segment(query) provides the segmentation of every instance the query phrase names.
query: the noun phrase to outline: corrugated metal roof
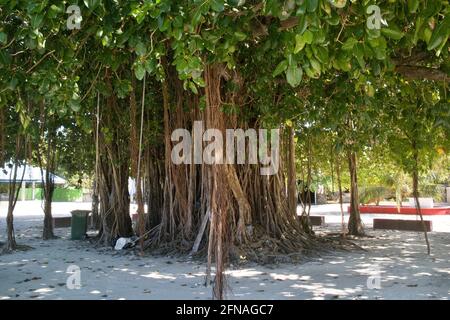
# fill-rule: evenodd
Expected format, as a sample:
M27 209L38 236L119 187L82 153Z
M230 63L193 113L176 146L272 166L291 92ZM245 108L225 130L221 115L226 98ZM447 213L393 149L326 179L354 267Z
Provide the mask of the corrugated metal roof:
M41 183L42 181L41 177L41 172L40 168L32 166L27 165L25 168L24 182L34 182ZM0 168L0 183L8 183L10 179L10 175L14 172L14 165L10 168L7 164ZM53 176L55 184L65 184L66 180L63 178L53 174L50 174ZM20 180L23 174L24 166L19 166L17 172L17 179ZM44 177L46 173L46 170L43 170Z

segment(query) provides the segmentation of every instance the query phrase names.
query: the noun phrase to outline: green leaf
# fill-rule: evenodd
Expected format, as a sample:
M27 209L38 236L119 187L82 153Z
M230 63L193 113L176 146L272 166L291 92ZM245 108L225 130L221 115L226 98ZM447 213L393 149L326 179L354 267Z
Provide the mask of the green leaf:
M347 1L345 0L328 0L334 7L339 8L344 8L346 4Z
M288 65L288 64L287 60L282 60L277 66L275 70L272 75L274 77L275 77L280 74L284 71L285 71Z
M306 16L304 14L300 16L298 25L297 30L299 34L303 34L307 28L308 26L308 22Z
M246 39L247 37L247 35L245 33L237 31L237 32L234 33L234 35L237 39L238 41L242 41Z
M86 7L92 10L93 10L98 6L100 1L98 0L84 0L84 5L85 3Z
M79 100L75 100L71 99L72 100L69 100L68 104L72 111L77 112L79 111L81 107L80 102Z
M306 43L304 37L302 35L298 34L295 36L296 46L295 44L294 54L296 54L301 51L304 47Z
M144 65L145 69L148 74L150 74L155 70L155 66L153 60L149 59L144 63Z
M312 44L313 40L313 34L310 30L306 30L302 36L303 36L304 40L307 44Z
M202 11L200 6L195 12L192 18L192 26L194 27L198 25L201 20L202 16Z
M404 33L402 32L394 29L388 28L382 28L381 31L382 34L394 40L400 40L402 37L403 39Z
M351 37L346 40L342 46L342 50L349 51L353 49L354 45L358 43L358 40L354 39L356 38Z
M326 64L329 62L329 58L328 51L326 48L327 47L320 46L315 47L317 48L313 48L315 55L320 62L324 64Z
M358 43L358 44L355 45L353 52L353 54L357 60L359 64L362 69L365 69L364 52L363 45Z
M18 83L18 79L14 77L14 78L11 79L9 83L8 88L9 89L12 91L16 89Z
M0 66L5 66L10 64L11 62L11 57L9 53L5 50L1 50L3 51L0 51Z
M6 44L7 42L7 34L3 32L0 32L0 43Z
M211 3L211 7L214 11L218 12L222 12L224 9L224 1L222 0L212 0Z
M198 94L198 90L196 86L193 82L189 81L189 87L193 93L197 95Z
M176 28L174 29L173 30L173 35L176 40L180 40L181 39L183 34L183 30L180 28Z
M303 75L303 71L301 67L299 66L292 65L290 66L289 66L286 72L286 79L289 84L293 87L294 87L298 86L301 82Z
M420 3L419 0L408 0L408 8L410 13L412 13L416 12L418 8Z
M306 6L308 7L306 7L308 12L315 12L318 6L319 1L317 0L305 0L306 2Z
M430 51L435 49L440 46L445 41L446 42L450 34L450 17L446 17L434 30L428 43L427 49Z
M321 70L321 67L320 62L313 58L310 58L309 61L311 65L311 66L316 72L320 74Z
M135 68L135 75L138 80L142 80L144 78L146 71L143 65L141 64L137 64Z
M40 14L36 14L32 16L31 21L31 27L34 29L38 29L41 25L44 17L45 16Z
M158 26L160 31L163 32L169 29L171 25L171 22L169 18L168 17L164 18L165 17L161 16L158 19Z
M144 56L146 53L146 47L143 42L139 41L136 46L135 50L136 50L137 55L142 56Z

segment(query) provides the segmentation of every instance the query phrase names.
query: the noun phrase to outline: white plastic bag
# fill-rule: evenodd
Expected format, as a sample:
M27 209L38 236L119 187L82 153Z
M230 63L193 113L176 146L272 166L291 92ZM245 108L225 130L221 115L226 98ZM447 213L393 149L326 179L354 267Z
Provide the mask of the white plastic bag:
M123 249L127 244L132 242L133 241L129 238L119 238L116 242L114 249L118 251Z

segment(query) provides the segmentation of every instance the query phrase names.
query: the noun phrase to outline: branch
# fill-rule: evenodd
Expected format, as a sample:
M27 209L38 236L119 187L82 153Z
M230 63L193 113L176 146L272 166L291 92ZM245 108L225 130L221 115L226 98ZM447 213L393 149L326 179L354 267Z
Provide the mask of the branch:
M54 50L47 52L40 60L29 69L26 72L26 74L28 74L36 67L48 56L54 52L56 51Z
M294 27L298 25L299 21L299 17L298 16L294 16L280 22L280 26L278 30L279 31L283 31Z
M395 67L395 72L403 76L408 79L413 80L421 80L442 81L446 81L446 82L450 80L450 76L445 72L439 69L432 68L420 66L403 65L399 65Z

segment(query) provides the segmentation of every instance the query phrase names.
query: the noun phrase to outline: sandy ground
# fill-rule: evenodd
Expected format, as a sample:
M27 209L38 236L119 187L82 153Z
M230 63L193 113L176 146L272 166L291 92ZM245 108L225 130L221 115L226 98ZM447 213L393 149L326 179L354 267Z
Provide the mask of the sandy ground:
M427 256L422 233L394 231L373 231L372 226L373 215L364 215L363 218L368 234L375 237L355 241L368 251L336 252L309 259L301 264L285 264L270 266L249 265L228 271L228 299L450 299L450 216L426 217L433 221L434 231L430 235L433 255ZM138 257L128 252L117 252L107 249L98 250L85 241L70 241L70 228L56 229L59 239L48 241L41 240L43 214L39 202L18 202L15 220L17 243L32 246L32 250L0 256L0 300L5 299L210 299L211 287L204 287L205 264L185 258L163 257ZM312 215L326 215L326 226L315 229L320 232L338 231L340 227L340 214L337 205L325 205L312 207ZM54 203L54 216L64 216L74 209L89 209L90 203ZM70 274L66 271L70 265L77 265L81 271L81 289L70 289L65 285ZM0 202L0 241L5 242L5 222L6 202ZM416 219L415 215L398 217Z

